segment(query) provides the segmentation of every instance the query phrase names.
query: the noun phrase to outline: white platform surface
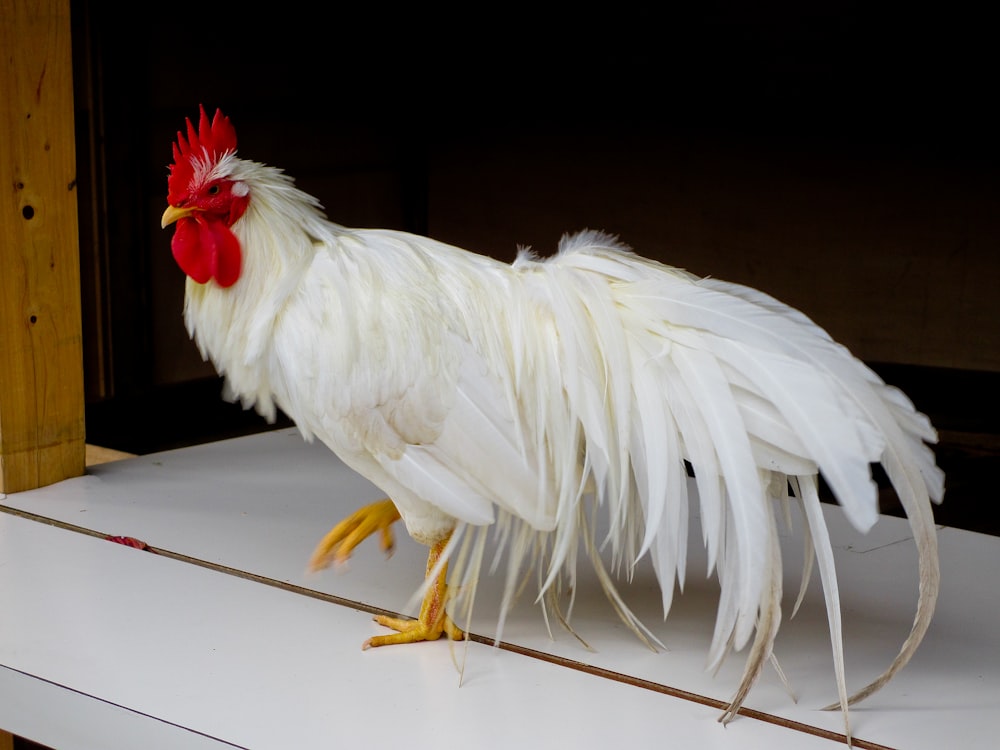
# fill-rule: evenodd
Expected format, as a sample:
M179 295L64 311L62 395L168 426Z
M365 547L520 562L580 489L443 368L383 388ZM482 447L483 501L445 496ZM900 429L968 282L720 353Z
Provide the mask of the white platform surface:
M527 597L516 605L501 640L536 654L445 641L362 651L361 641L382 630L371 620L370 607L403 613L423 574L426 549L408 539L399 524L396 553L387 560L371 539L358 549L346 569L305 574L309 552L329 526L382 493L339 463L323 446L304 444L295 430L278 431L95 466L86 477L0 498L0 556L0 728L56 748L313 748L370 745L450 748L569 747L834 748L844 725L839 713L818 710L836 697L826 618L816 579L798 616L787 619L802 567L799 528L784 531L787 612L775 649L796 701L768 668L744 706L765 716L740 718L723 728L717 708L656 690L660 686L727 701L740 677L744 654L734 654L714 677L703 669L718 601L694 522L687 583L664 623L653 573L644 568L622 589L629 604L668 648L654 654L618 621L592 576L582 575L573 616L573 627L592 649L556 625L550 639L539 608ZM909 749L997 748L995 722L1000 713L1000 539L945 527L940 530L942 593L933 625L915 659L892 683L850 713L857 743ZM916 555L906 522L885 516L866 537L856 533L832 506L827 510L842 593L849 688L859 688L889 664L909 630L916 598ZM479 589L471 631L489 638L496 634L499 577L486 577ZM184 559L108 543L104 535L131 536Z

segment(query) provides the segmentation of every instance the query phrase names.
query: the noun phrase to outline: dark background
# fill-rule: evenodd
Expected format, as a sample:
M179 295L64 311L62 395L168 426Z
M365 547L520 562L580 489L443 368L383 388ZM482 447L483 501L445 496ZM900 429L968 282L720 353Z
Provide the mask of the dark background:
M950 479L940 522L1000 534L993 477L999 467L1000 285L995 43L987 38L990 25L956 6L890 11L843 3L822 7L714 5L676 11L657 6L639 12L620 6L556 15L510 6L476 6L450 13L290 3L268 6L268 16L236 4L175 5L148 16L92 0L73 4L87 399L87 440L139 454L265 429L262 419L220 399L221 384L188 340L182 324L183 277L169 255L169 233L160 229L172 138L199 106L222 107L238 129L241 156L283 167L322 202L338 224L404 228L509 260L522 243L547 253L563 232L588 227L611 231L643 253L691 270L754 285L806 311L891 382L901 385L942 431L938 456Z

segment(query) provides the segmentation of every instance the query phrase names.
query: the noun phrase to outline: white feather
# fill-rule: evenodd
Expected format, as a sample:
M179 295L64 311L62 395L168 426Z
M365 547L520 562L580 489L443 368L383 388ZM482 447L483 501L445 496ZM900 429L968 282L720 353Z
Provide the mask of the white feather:
M872 693L907 662L925 632L936 600L938 569L930 498L941 500L944 479L925 443L936 438L928 420L804 315L755 290L694 276L634 255L610 236L591 231L564 238L555 257L543 261L523 251L511 266L422 237L391 231L346 229L326 220L316 203L276 170L229 156L219 170L249 189L250 208L232 228L243 249L243 275L230 289L187 282L185 322L202 352L213 361L234 395L273 418L276 406L392 497L413 537L430 544L455 529L453 579L468 598L483 567L484 537L474 527L498 524L500 550L507 558L503 616L534 566L542 602L565 579L574 587L579 549L590 559L616 610L641 638L649 637L623 600L597 552L602 542L610 544L613 570L651 553L668 613L676 582L684 584L688 514L686 463L694 468L704 541L722 590L708 666L716 668L731 648L751 642L746 669L726 718L736 713L770 655L781 619L781 560L773 517L792 482L805 511L827 599L840 700L846 706L837 591L828 535L812 488L822 472L853 523L865 529L877 520L877 505L868 463L882 461L910 519L920 552L921 590L913 631L885 674L853 698ZM598 540L593 518L601 512L609 535ZM477 534L474 541L457 546L462 533Z

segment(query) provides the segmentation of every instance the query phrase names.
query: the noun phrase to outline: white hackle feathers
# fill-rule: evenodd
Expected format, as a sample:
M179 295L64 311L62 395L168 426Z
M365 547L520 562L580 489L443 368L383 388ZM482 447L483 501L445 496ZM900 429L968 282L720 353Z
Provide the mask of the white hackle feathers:
M750 646L744 675L726 718L734 715L771 654L781 618L782 574L775 515L790 496L801 505L826 596L841 707L880 688L909 659L930 622L938 587L936 539L929 500L943 497L943 478L927 445L936 434L911 403L800 313L755 290L689 274L639 257L605 234L589 231L564 238L556 255L543 261L525 252L511 266L419 236L389 231L347 229L325 221L316 204L276 170L227 156L231 179L250 187L250 208L232 228L244 251L241 281L227 289L188 282L185 316L190 331L238 397L269 415L278 405L308 437L318 436L348 464L389 493L414 538L431 543L456 527L452 576L461 592L471 592L482 568L483 543L459 545L461 535L495 524L507 563L507 609L531 568L537 573L539 599L562 579L572 584L579 550L592 561L618 612L641 636L646 633L615 590L611 572L650 554L662 589L665 614L677 583L684 585L688 518L696 509L721 593L708 665L715 668L730 651ZM920 597L912 633L884 675L849 699L845 686L837 584L830 542L819 505L817 478L821 473L854 526L866 531L878 518L877 496L869 465L881 461L910 519L920 558ZM687 466L693 467L697 495L688 496ZM604 544L611 550L609 570L597 553ZM607 535L597 538L597 513L602 514Z

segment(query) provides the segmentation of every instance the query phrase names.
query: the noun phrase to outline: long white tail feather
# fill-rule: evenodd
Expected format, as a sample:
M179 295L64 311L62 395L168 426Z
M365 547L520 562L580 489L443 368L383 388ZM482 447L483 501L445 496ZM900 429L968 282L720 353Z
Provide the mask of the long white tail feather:
M767 549L756 542L766 538L767 510L760 492L760 478L747 441L741 435L741 419L721 371L714 359L703 351L676 347L674 357L682 375L694 395L714 444L727 491L729 517L734 525L732 556L739 559L732 569L737 579L738 600L735 628L735 648L741 649L753 631L756 605L760 598L760 591L764 583L760 574L766 568L765 557ZM716 638L729 635L716 629Z
M836 681L840 707L844 713L846 734L850 737L848 718L848 698L847 694L839 590L832 547L822 510L815 477L793 478L792 482L796 495L801 499L802 507L808 528L808 537L811 541L822 583L831 637Z
M812 575L816 553L809 522L803 525L802 533L803 535L803 568L800 579L800 587L794 604L789 618L794 618L803 603Z
M771 658L773 645L780 625L782 588L781 560L776 527L773 515L768 515L768 534L766 538L766 547L770 563L767 568L765 585L762 589L755 637L750 649L741 682L729 706L720 719L724 724L735 717L751 688L758 678L766 662Z

